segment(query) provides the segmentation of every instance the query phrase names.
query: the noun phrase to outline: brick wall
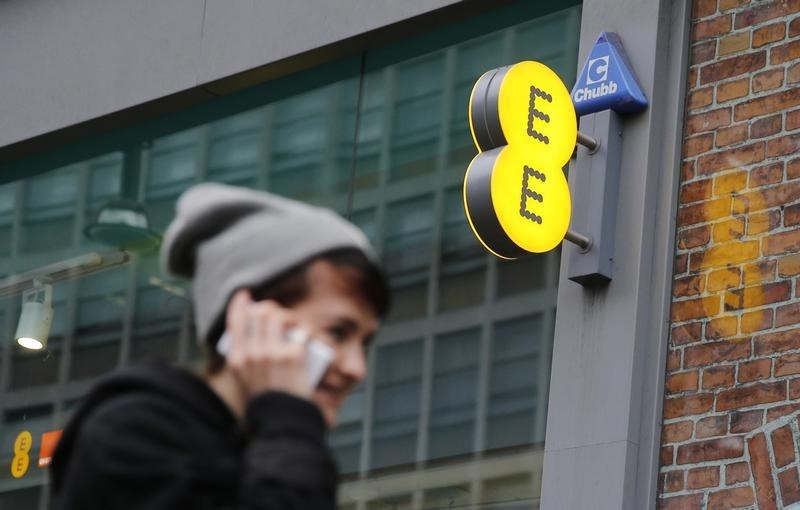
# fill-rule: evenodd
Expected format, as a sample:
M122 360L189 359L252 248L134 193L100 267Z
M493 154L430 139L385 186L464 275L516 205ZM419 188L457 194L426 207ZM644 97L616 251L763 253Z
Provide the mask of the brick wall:
M678 217L671 334L666 376L658 507L662 509L783 508L800 500L798 439L800 435L800 234L800 0L694 0L692 18L692 37Z

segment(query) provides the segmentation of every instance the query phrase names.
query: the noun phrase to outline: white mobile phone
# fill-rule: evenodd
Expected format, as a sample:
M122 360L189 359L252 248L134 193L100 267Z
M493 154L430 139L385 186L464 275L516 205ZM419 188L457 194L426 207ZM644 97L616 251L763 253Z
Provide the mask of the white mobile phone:
M333 359L334 355L333 349L320 341L311 338L308 344L308 352L306 362L307 375L310 384L314 387L318 385L328 366ZM217 343L216 347L217 353L224 357L229 352L231 339L227 331L225 331ZM303 338L308 338L309 334L300 328L292 328L286 331L286 341L297 341Z

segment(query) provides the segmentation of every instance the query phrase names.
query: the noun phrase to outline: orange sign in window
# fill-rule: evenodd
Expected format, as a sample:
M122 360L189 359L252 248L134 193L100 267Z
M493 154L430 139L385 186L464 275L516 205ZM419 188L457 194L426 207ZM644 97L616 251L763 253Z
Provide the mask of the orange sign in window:
M40 453L38 463L38 467L45 467L49 465L56 447L61 437L63 431L59 429L60 430L51 431L43 433L41 439Z

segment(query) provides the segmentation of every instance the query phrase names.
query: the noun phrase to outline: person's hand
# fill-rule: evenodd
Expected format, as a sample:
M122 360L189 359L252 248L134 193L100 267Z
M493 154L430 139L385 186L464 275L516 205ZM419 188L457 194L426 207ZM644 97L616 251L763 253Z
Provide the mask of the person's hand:
M290 310L273 301L253 302L248 291L240 290L233 296L227 309L226 328L230 337L230 349L226 357L227 364L240 384L247 400L261 393L268 391L280 391L310 400L313 391L306 374L307 338L293 341L287 340L287 333L290 329L298 327L297 321Z

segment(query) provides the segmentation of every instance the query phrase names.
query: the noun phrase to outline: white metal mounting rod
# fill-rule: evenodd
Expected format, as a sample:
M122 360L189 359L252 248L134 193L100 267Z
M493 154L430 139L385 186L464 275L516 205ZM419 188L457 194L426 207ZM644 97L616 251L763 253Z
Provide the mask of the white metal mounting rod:
M572 242L580 248L582 252L586 252L590 250L593 244L593 240L590 236L583 234L570 230L568 230L565 236L565 240Z
M584 146L588 149L589 154L595 153L600 147L600 142L599 140L578 131L577 136L577 143Z

